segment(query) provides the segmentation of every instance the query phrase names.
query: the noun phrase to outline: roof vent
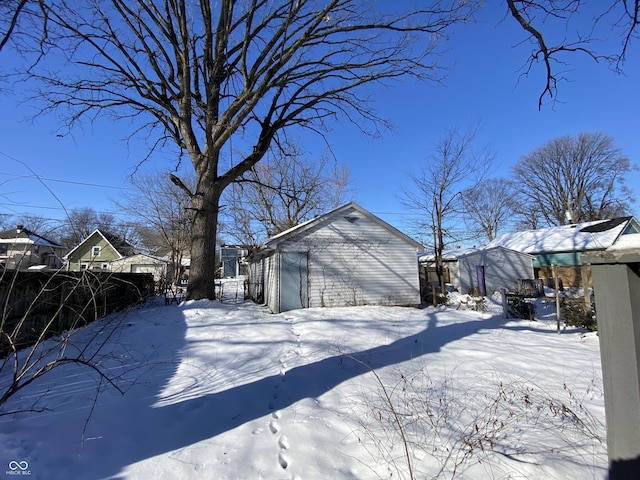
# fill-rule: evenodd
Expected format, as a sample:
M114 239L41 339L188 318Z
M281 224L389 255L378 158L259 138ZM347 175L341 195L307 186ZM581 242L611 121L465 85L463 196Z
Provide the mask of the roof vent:
M344 218L349 222L353 224L354 223L360 218L353 216L345 216Z
M24 228L22 224L18 224L16 229L16 233L18 234L22 233L23 228Z

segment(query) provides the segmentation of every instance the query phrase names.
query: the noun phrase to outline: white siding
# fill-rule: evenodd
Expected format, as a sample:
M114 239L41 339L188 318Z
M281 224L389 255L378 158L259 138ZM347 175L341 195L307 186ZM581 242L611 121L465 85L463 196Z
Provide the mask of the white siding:
M494 248L479 251L459 258L460 290L465 294L478 285L476 274L476 266L482 265L485 269L485 283L488 296L502 288L514 288L518 279L533 278L534 274L531 256L502 248Z
M279 273L278 269L279 263L279 255L274 254L262 260L263 264L264 286L263 285L264 293L264 303L270 308L272 312L279 312Z
M166 263L160 260L155 260L150 257L143 255L135 255L123 258L109 263L110 270L114 272L133 273L152 273L155 282L159 282L164 277L166 277L167 265Z
M264 260L251 262L249 265L248 272L248 279L249 283L248 288L249 297L253 300L263 302L264 300L263 292L264 284L264 278L263 273Z
M334 217L308 230L301 235L283 243L280 247L284 251L309 252L309 307L362 305L366 304L383 305L417 305L419 301L419 285L417 255L417 249L384 227L358 212L354 212L346 215Z

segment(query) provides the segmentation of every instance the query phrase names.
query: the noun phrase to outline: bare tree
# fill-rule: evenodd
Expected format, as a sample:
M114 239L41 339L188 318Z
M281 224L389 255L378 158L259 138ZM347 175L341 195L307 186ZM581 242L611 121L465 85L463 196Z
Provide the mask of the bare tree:
M640 0L618 0L607 2L600 2L595 6L579 0L506 0L509 15L525 32L532 47L531 53L523 69L523 74L527 75L538 65L543 65L545 73L545 84L539 96L538 105L540 109L546 96L553 99L557 96L558 83L567 79L568 54L581 54L596 61L605 61L619 71L624 62L631 41L638 38L638 27L640 23ZM621 42L612 49L606 43L613 39Z
M5 230L12 226L15 226L12 215L7 214L0 214L0 230Z
M47 392L26 398L9 406L8 401L19 392L51 371L70 364L84 367L99 379L99 384L96 388L96 397L100 394L103 386L109 385L122 394L131 385L122 378L125 371L131 371L137 362L121 362L109 352L117 342L117 334L128 314L126 310L109 316L100 328L89 332L89 338L80 333L80 328L97 319L143 299L148 293L140 283L136 284L125 279L107 278L88 271L77 273L60 270L44 276L31 276L17 270L0 269L0 367L1 381L0 386L0 416L23 412L41 412L47 410ZM117 369L107 365L114 361L118 363ZM125 290L129 300L123 300Z
M45 237L52 239L57 238L59 227L58 221L40 215L26 214L14 216L14 224L10 226L15 227L18 225L22 225L26 227L31 231Z
M132 219L137 219L141 241L151 253L168 252L174 277L169 280L175 283L179 280L180 268L183 258L189 254L193 216L190 206L190 196L185 193L184 188L194 189L195 179L192 173L181 174L180 187L171 180L175 175L149 171L140 171L130 178L131 189L125 191L115 203L120 210L130 215Z
M338 117L350 120L364 131L375 134L384 122L373 110L362 87L408 75L424 80L437 79L436 46L452 25L469 19L475 4L466 1L437 3L414 9L394 5L383 11L384 5L352 0L309 0L247 1L225 0L212 4L209 0L143 1L115 0L79 4L61 0L46 6L47 37L36 38L43 68L30 68L31 78L43 82L38 97L46 102L46 108L67 109L70 123L110 112L119 118L136 119L139 133L144 132L156 148L172 141L190 160L196 175L195 191L184 189L190 196L194 217L188 298L214 298L215 245L221 194L229 185L259 162L271 146L282 142L285 132L297 127L323 133ZM67 58L74 67L46 66L48 59Z
M553 99L557 95L558 83L566 79L567 71L563 66L568 65L567 54L582 54L598 62L603 60L614 66L616 71L622 71L631 42L639 37L638 30L640 23L640 0L613 0L595 5L577 0L505 0L507 16L515 21L525 33L532 49L523 69L523 75L528 75L537 65L542 65L545 72L545 84L538 99L539 109L547 96ZM43 37L47 35L48 17L46 5L56 7L56 0L0 0L0 52L23 23L27 25L22 28L28 32L39 31ZM613 39L618 41L616 47L607 52L607 42Z
M344 165L332 164L326 156L316 160L306 159L303 151L296 144L289 144L284 154L271 156L247 172L230 191L234 197L230 214L234 220L230 225L244 239L243 243L249 242L253 244L300 224L342 204L349 195L349 173Z
M30 0L0 0L0 51L5 47L18 25L19 21L22 17L29 16L28 8L33 4L42 4L43 0L38 1Z
M446 245L459 237L453 232L462 219L462 192L475 186L483 179L493 159L493 154L488 148L474 149L474 141L477 136L479 127L475 125L465 130L456 127L448 131L434 146L433 152L428 156L426 163L419 173L410 175L413 186L412 190L405 189L402 193L401 201L410 209L418 213L419 217L417 224L419 228L430 232L435 256L435 267L442 294L445 294L443 254Z
M62 245L68 248L73 248L81 242L97 229L110 233L119 234L122 238L126 240L126 236L121 227L117 225L115 218L112 214L104 212L98 212L89 206L84 208L74 209L68 212L66 219L62 221L59 228L63 230L59 236L59 240Z
M514 205L513 198L514 190L511 182L503 178L489 178L473 187L462 192L462 198L465 222L472 232L479 238L484 238L490 242L497 236L498 232L504 228L510 221L514 212Z
M384 13L384 5L352 0L279 0L221 1L212 6L211 1L161 0L112 0L79 4L62 0L37 1L4 0L16 17L11 16L3 41L10 37L25 3L41 7L29 9L29 18L43 20L43 31L23 29L20 39L23 50L29 37L43 68L31 67L29 74L44 84L37 96L49 107L66 111L70 123L108 113L137 122L135 132L144 134L154 149L170 143L188 157L196 174L196 189L190 193L194 215L189 298L213 298L217 224L221 194L229 185L259 162L271 146L280 142L285 132L297 127L323 133L338 116L347 119L372 134L384 123L372 108L362 87L407 75L427 79L437 79L436 41L443 39L450 26L472 18L479 4L465 1L431 2L416 8L392 6ZM569 20L582 11L582 3L574 0L507 1L509 12L535 43L531 67L541 55L547 68L547 85L541 97L554 92L556 79L550 64L561 52L583 51L598 59L594 51L571 42L559 42L560 47L550 48L537 25L539 11L549 17ZM601 18L619 15L618 24L627 45L637 30L637 2L618 0L605 5ZM61 67L60 58L70 63Z
M522 204L526 204L531 215L539 215L545 224L553 226L610 218L627 214L633 201L632 193L625 184L625 176L633 168L629 160L620 149L615 147L611 137L602 133L581 133L577 137L567 136L555 138L520 159L513 169L514 181L518 189Z

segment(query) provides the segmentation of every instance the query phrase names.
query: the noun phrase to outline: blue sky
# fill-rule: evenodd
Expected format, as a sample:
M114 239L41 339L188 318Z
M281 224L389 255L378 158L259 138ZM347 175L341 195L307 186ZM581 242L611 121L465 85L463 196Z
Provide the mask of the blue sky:
M441 62L455 64L442 85L424 85L409 81L373 91L377 110L394 123L395 129L376 141L363 137L354 126L338 125L328 137L337 160L346 164L351 171L356 202L410 234L410 217L398 200L398 191L409 182L408 173L421 167L434 143L452 126L480 122L484 125L477 143L490 145L496 152L495 176L507 176L510 168L520 157L555 137L593 131L608 133L634 164L640 164L640 137L638 115L640 108L640 52L636 43L629 53L624 76L616 75L604 65L578 55L567 57L570 82L560 83L559 102L538 110L537 100L543 86L542 69L537 67L527 78L519 76L530 49L528 45L517 45L524 35L513 24L500 23L498 16L480 24L459 28ZM144 145L126 145L122 140L133 126L105 120L74 130L72 135L57 136L60 124L54 115L41 116L34 123L29 118L33 108L19 103L19 97L0 94L0 212L14 215L31 214L60 219L64 214L60 202L68 209L87 207L118 214L110 200L117 197L144 154ZM627 183L640 198L640 173L634 171L628 178ZM170 153L155 159L152 166L169 168L173 159ZM11 63L11 51L0 54L0 61ZM319 143L311 141L306 147L313 152ZM25 164L43 180L35 179ZM637 202L633 211L640 213Z

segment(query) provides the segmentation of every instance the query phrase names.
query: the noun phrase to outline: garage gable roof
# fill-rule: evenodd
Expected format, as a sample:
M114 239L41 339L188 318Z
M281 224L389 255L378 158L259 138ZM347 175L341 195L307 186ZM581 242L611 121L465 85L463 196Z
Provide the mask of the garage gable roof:
M260 247L260 250L271 250L281 243L305 232L326 221L342 216L349 221L355 221L355 217L349 217L349 213L358 212L413 247L420 249L424 247L420 243L410 237L354 202L350 202L346 204L317 217L280 233L266 240L264 244Z

